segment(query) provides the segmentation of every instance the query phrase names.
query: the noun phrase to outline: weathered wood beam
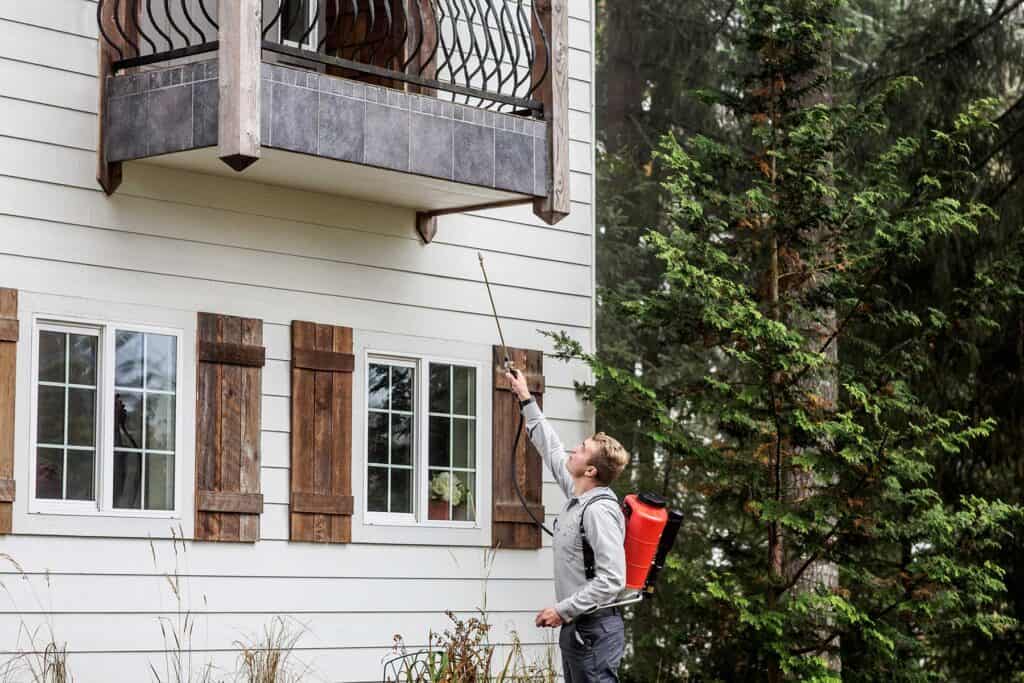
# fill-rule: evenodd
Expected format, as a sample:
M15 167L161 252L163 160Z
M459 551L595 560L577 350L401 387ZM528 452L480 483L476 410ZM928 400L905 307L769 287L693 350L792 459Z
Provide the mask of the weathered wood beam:
M17 335L8 334L6 339L0 340L0 534L8 534L12 532L13 502L15 498L14 467L14 454L15 402ZM0 319L16 321L18 314L18 291L13 289L0 288Z
M121 58L129 56L129 40L138 44L138 20L131 12L132 2L117 3L105 2L100 5L98 18L102 28L98 44L98 110L97 181L107 195L112 195L119 187L123 179L122 162L106 162L106 107L108 78L113 75L113 64ZM104 35L117 43L117 47L112 46L104 39ZM136 11L141 7L141 3L135 3ZM119 48L122 54L117 53Z
M568 114L568 21L567 0L535 0L536 13L533 19L533 36L539 51L543 50L545 36L550 49L550 62L539 58L535 61L532 75L534 84L543 77L535 96L544 104L544 114L548 127L548 196L534 200L534 213L551 226L570 214L570 180Z
M222 0L219 5L218 66L219 90L218 157L236 171L242 171L260 158L261 145L260 132L260 104L261 20L262 0Z

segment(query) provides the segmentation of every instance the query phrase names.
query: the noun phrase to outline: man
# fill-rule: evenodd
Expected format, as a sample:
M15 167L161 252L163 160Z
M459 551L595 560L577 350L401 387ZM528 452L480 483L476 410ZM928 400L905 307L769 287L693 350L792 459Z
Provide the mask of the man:
M505 373L519 400L529 437L568 499L555 523L553 543L556 604L541 611L534 619L538 627L561 627L559 639L566 683L605 683L618 681L617 670L624 651L623 620L617 608L599 608L614 601L625 585L624 519L616 497L608 486L621 474L630 457L619 441L599 432L581 443L567 456L562 443L536 404L521 373ZM585 567L581 521L586 540L593 551L593 567L589 573Z

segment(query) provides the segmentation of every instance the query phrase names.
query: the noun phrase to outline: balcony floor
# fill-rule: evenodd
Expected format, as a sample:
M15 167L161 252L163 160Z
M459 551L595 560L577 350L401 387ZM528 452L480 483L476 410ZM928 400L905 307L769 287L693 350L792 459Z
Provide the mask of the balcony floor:
M142 163L302 190L343 196L371 202L404 207L421 211L432 211L528 198L528 196L400 172L264 147L259 161L240 173L233 170L217 157L217 148L203 148L151 157L129 163ZM130 174L130 164L126 172Z

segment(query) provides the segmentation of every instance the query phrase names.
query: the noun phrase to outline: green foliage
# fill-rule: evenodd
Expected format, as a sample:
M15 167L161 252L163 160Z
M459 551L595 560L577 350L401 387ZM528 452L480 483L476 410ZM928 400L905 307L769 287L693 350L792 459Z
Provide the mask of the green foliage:
M659 218L629 252L610 257L613 267L638 266L639 276L601 280L625 284L601 291L601 352L591 355L562 335L557 338L560 354L590 363L596 383L580 389L596 404L605 429L628 425L637 459L628 488L657 486L687 519L658 600L643 606L633 621L634 656L626 674L633 680L838 680L833 663L841 658L844 681L922 681L946 679L960 664L948 656L951 641L1006 637L1016 626L1004 609L1006 571L995 559L1021 522L1020 508L976 495L950 496L940 489L940 469L993 438L999 426L988 414L933 400L931 378L944 369L934 350L962 344L965 334L998 330L1000 314L1020 298L1020 258L995 260L954 297L926 298L930 285L907 276L933 258L936 243L979 244L999 219L976 195L978 142L993 137L996 100L980 98L952 116L948 126L896 133L892 114L923 91L915 77L888 78L852 97L853 84L836 65L851 44L845 5L825 0L738 3L723 64L730 76L702 94L724 126L712 135L667 134L643 176L660 179ZM624 225L629 193L615 193L602 217ZM627 172L615 163L604 163L605 179Z

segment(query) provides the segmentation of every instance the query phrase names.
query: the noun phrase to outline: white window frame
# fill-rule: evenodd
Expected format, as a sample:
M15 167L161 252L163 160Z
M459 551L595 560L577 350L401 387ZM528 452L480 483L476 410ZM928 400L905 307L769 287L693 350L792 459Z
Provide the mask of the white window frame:
M299 49L307 49L315 52L318 44L319 36L319 23L317 13L318 6L316 0L296 0L300 2L307 1L308 13L307 22L304 27L304 31L313 22L313 27L306 39L307 43L301 43L294 41L285 39L284 35L287 30L285 12L282 10L279 16L277 30L280 43L287 46ZM282 5L287 0L281 0Z
M128 321L57 315L36 314L32 316L30 392L29 513L67 515L164 519L178 519L182 517L183 439L182 400L183 386L182 329L133 323ZM117 330L172 336L175 340L176 357L174 483L174 505L172 510L126 509L113 507L114 412L108 399L114 395L114 375L112 361L116 352L115 336ZM95 501L74 501L36 498L37 440L40 332L45 330L64 331L72 333L93 332L98 335L96 448L94 479Z
M470 359L418 354L397 354L392 351L378 351L367 348L362 357L362 413L361 417L363 441L362 464L363 473L362 510L364 523L368 525L468 529L481 529L482 505L491 499L483 494L485 484L481 480L481 459L483 455L484 420L482 395L484 364ZM474 368L476 372L476 395L475 465L474 474L476 507L473 521L428 519L429 480L429 368L431 364L455 365ZM369 510L369 425L368 388L369 366L375 363L415 367L415 390L414 451L413 455L415 486L412 514L374 512Z

